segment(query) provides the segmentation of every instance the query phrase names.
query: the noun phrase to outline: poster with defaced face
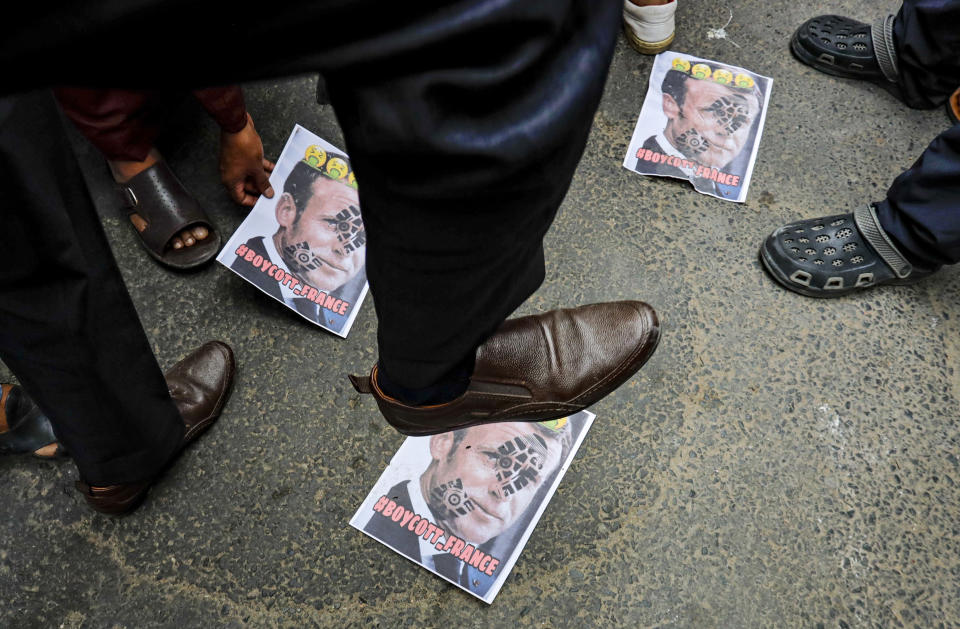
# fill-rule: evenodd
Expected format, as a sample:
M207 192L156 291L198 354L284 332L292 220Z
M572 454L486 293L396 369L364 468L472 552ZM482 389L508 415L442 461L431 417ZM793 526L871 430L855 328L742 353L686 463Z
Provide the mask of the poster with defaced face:
M350 522L351 526L489 604L498 593L596 417L586 410L569 417L543 422L513 422L486 424L426 437L408 437Z
M751 72L745 69L676 52L669 51L656 55L646 96L623 164L625 168L641 174L679 178L689 180L697 191L726 200L741 202L745 200L758 149L772 87L772 79Z
M342 337L346 337L368 289L365 268L366 237L359 207L356 180L347 154L297 124L290 136L270 178L275 194L272 199L261 196L248 216L231 237L216 259L268 295L304 318Z

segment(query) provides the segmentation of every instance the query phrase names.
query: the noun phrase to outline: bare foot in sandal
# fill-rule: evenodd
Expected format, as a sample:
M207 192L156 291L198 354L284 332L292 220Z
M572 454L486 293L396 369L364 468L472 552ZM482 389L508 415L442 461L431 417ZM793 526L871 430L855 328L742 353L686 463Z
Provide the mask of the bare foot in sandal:
M1 384L0 389L0 454L31 454L40 458L52 458L66 455L66 451L57 441L48 418L41 411L20 386L11 384Z
M108 161L114 178L117 183L125 183L135 176L159 162L162 158L156 148L152 148L144 161L139 162L131 161ZM208 227L198 225L184 230L172 238L169 245L172 249L179 249L192 246L208 237L210 233ZM130 219L137 231L142 233L148 227L148 222L138 214L134 212L129 215Z

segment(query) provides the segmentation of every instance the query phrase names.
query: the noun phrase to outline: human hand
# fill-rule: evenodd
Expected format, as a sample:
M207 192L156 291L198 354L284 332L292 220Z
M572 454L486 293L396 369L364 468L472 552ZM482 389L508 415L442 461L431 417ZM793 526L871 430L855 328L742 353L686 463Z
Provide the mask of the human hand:
M237 133L221 132L220 155L220 168L221 180L233 200L241 205L252 207L256 202L260 194L273 199L274 191L269 181L269 174L273 171L274 163L264 158L263 148L260 136L256 131L251 116L247 112L247 124Z

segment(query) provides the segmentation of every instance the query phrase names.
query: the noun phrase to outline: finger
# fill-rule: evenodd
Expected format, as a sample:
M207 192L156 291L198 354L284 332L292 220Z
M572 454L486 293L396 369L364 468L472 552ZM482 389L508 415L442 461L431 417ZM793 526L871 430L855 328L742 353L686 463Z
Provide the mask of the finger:
M262 161L263 161L263 166L265 171L269 173L272 173L275 167L275 163L268 160L264 158Z
M258 199L259 195L245 194L242 200L239 201L240 204L249 207L253 207Z
M228 188L230 196L235 202L242 204L245 197L244 188L244 182L242 179L231 184Z
M274 191L269 181L267 173L261 169L257 169L259 170L253 173L253 177L256 188L268 198L273 198L274 194Z

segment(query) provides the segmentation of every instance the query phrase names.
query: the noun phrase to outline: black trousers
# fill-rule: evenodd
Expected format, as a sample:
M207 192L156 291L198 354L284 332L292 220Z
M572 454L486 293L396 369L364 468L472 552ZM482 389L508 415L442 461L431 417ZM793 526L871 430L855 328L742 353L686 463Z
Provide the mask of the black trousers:
M379 320L378 342L381 366L400 386L416 389L436 382L467 357L541 283L544 273L542 240L566 191L585 144L613 51L621 7L620 0L427 0L413 5L372 0L300 1L270 7L236 2L208 2L200 6L171 0L143 0L133 3L101 2L28 4L0 41L0 61L6 69L0 89L8 92L53 84L108 87L203 86L317 70L323 71L356 173L368 237L367 271ZM134 351L108 360L102 345L118 345L98 332L79 330L72 320L83 321L90 301L79 298L60 315L72 321L59 332L37 324L38 333L59 337L43 348L51 363L74 342L89 350L86 362L134 375L133 363L140 360L149 381L157 375L141 332ZM72 412L76 422L96 422L94 409L82 411L49 393L55 373L26 374L37 345L0 351L60 430ZM2 300L24 310L23 318L9 317L10 332L49 306L50 293L13 293L9 282L0 279ZM61 276L66 291L90 290L85 267ZM191 46L142 46L151 32L191 42ZM111 415L125 417L148 402L133 406L110 394ZM21 168L19 187L30 188L39 174ZM113 315L126 318L123 330L138 327L131 307ZM40 232L58 238L73 225L61 225ZM82 470L88 482L103 482L104 477ZM50 250L46 243L35 241L31 251ZM61 206L75 202L74 195L61 196ZM109 422L89 434L113 430ZM157 400L165 414L170 401ZM19 352L24 362L7 360ZM136 56L116 53L136 49ZM104 265L105 248L96 263ZM12 213L28 209L8 206Z
M125 288L58 115L52 96L47 91L0 100L0 215L4 229L0 255L0 356L51 420L57 437L71 452L82 478L93 485L133 482L149 478L169 458L182 439L184 427Z
M134 87L158 83L197 86L308 71L323 71L360 186L359 195L368 236L367 271L380 324L378 338L381 367L403 388L432 385L466 357L541 283L544 271L541 242L566 191L585 143L613 51L620 11L619 0L428 0L412 4L367 0L294 1L270 7L242 2L185 3L174 0L78 3L53 1L41 7L26 6L27 17L9 26L0 49L0 61L10 70L0 90L53 84ZM192 42L190 47L140 45L148 32ZM136 49L136 56L116 53Z
M913 166L896 178L883 201L877 204L878 217L884 229L915 264L930 266L960 262L960 125L954 125L936 137ZM943 103L960 84L960 0L906 0L894 22L894 33L900 73L899 84L905 101L911 106L923 108L934 107Z

